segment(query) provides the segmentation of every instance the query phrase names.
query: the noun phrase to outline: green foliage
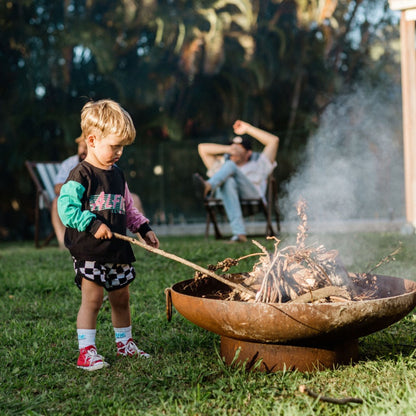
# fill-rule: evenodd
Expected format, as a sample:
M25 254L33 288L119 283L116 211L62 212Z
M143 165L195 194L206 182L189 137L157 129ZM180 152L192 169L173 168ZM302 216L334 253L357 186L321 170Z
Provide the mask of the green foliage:
M229 367L224 364L219 354L219 337L188 322L175 311L171 322L166 321L164 288L193 277L193 271L187 267L134 246L138 276L131 286L131 304L134 334L141 347L152 354L151 360L133 360L116 357L109 305L105 302L98 318L97 347L110 363L110 368L88 373L76 368L77 348L75 325L81 294L73 282L73 269L69 254L56 248L37 250L29 243L0 244L0 281L2 288L0 303L2 341L0 351L3 361L0 371L0 414L5 415L108 415L300 415L352 415L413 414L416 398L413 386L416 381L416 368L414 363L415 317L413 313L391 327L360 339L360 357L356 364L314 373L280 372L269 374L245 371L243 367ZM323 234L313 237L329 249L336 248L349 271L365 271L396 248L399 240L403 242L403 249L396 257L396 261L385 264L377 272L413 279L416 271L416 247L414 237L388 233ZM236 257L258 251L251 243L231 245L198 237L161 238L161 248L203 266L230 257ZM301 383L327 396L338 398L350 396L363 398L364 404L338 405L320 402L297 391ZM246 259L239 266L242 271L251 269L254 259ZM293 242L295 235L282 236L282 245ZM269 242L259 239L267 248Z
M29 1L3 1L0 5L0 161L3 167L0 190L8 196L0 201L0 213L3 224L11 224L3 232L9 238L23 237L21 229L28 229L32 221L33 192L23 165L25 159L61 160L75 152L73 139L79 135L79 112L86 100L110 97L120 102L132 114L138 133L137 146L157 146L168 141L190 140L195 150L199 141L230 134L233 121L240 118L279 134L282 143L279 158L285 160L302 151L309 135L317 126L321 112L342 87L360 79L386 84L399 72L396 61L397 51L390 47L391 41L398 38L397 22L393 21L386 0L383 6L374 0L338 2L325 19L319 12L322 1L283 2L270 0L108 1L84 0L51 2L43 0ZM284 179L294 173L296 162L282 163L287 169L281 175ZM147 185L142 192L150 195L154 189ZM136 164L140 166L146 162L139 154ZM181 207L172 202L172 211L180 211ZM13 212L11 205L25 207ZM189 181L186 185L188 195L192 193ZM170 174L181 176L177 168ZM386 13L374 13L383 8Z

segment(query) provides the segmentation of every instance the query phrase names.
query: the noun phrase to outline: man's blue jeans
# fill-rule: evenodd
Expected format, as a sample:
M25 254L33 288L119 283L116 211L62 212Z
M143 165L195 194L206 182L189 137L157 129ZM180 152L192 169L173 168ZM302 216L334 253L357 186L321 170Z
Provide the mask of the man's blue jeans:
M240 202L240 198L259 198L260 196L258 191L256 188L233 161L227 160L222 166L208 181L215 192L215 196L222 199L225 210L230 223L230 225L233 235L245 235L246 233Z

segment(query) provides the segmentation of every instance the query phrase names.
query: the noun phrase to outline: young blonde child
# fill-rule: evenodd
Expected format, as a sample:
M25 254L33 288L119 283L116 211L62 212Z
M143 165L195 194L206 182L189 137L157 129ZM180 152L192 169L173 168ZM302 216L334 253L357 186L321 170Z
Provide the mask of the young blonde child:
M125 234L127 228L134 233L139 233L146 243L154 247L159 247L159 241L149 226L149 221L134 207L132 198L122 171L116 164L122 154L124 146L129 145L134 141L136 133L131 117L119 104L111 100L89 101L83 108L81 114L81 127L88 149L86 158L72 170L66 182L62 187L58 201L59 216L66 227L65 236L65 245L72 255L75 273L75 282L81 290L81 303L77 318L77 329L79 349L77 367L90 371L108 366L103 357L97 353L95 342L97 316L103 301L104 289L108 292L108 298L110 302L118 356L130 356L149 357L149 355L138 348L133 340L129 300L129 285L135 277L135 271L131 263L136 260L129 242L114 238L112 232Z

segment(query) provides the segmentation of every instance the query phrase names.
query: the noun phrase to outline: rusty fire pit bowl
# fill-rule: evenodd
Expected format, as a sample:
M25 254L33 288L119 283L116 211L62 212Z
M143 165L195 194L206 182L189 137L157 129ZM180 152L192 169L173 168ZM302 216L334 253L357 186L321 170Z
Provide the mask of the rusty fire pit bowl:
M354 361L358 355L358 338L385 328L398 321L411 312L416 305L416 283L409 280L383 275L369 275L359 290L370 294L363 300L329 303L259 303L224 300L224 294L230 291L228 287L215 279L207 278L197 284L191 279L174 284L169 290L172 302L176 310L192 323L221 336L221 352L227 363L242 361L262 360L259 370L277 371L286 368L308 371L330 367Z

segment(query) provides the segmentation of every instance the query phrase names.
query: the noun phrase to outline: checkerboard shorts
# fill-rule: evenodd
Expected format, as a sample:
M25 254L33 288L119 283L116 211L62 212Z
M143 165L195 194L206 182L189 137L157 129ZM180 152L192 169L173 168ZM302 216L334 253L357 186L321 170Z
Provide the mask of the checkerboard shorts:
M76 285L81 289L81 283L83 278L90 280L103 287L108 291L116 290L124 287L130 284L135 279L136 275L134 267L130 264L116 264L108 263L102 264L92 261L77 260L73 257L73 262L75 273L76 273L75 280Z

